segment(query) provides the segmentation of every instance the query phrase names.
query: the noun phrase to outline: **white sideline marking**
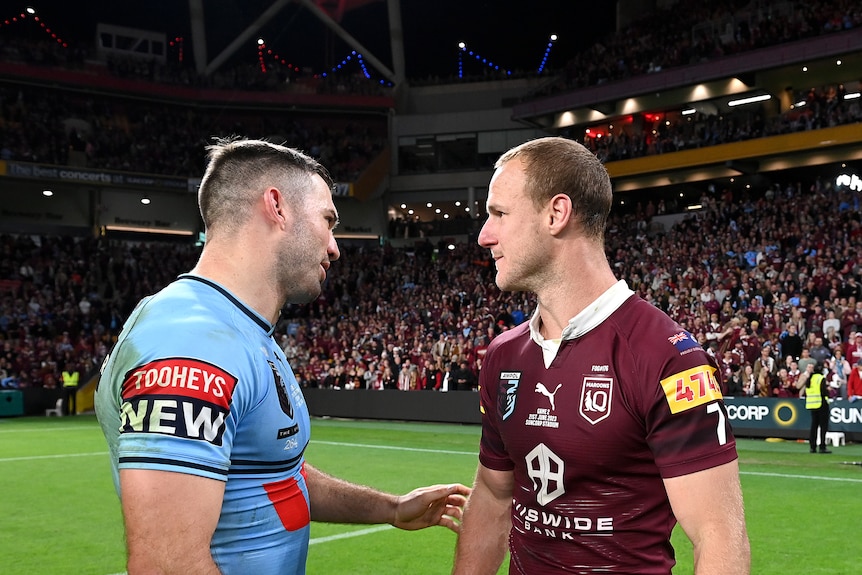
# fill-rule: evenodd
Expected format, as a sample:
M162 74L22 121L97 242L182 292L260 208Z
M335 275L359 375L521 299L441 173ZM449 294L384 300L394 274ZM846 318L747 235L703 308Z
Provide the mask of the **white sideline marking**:
M392 525L385 524L387 525L380 525L364 529L341 533L324 537L321 537L310 539L309 545L311 545L360 536L371 534L389 529L395 529Z
M794 474L784 474L765 472L754 472L740 471L740 475L749 475L773 477L788 478L807 479L831 481L851 482L856 483L862 483L862 479L852 478L820 477L822 476L810 476Z
M0 425L0 433L36 433L43 432L66 431L72 431L76 430L87 431L89 432L95 429L98 429L98 426L85 426L80 426L57 427L35 428L37 429L28 428L4 429Z
M8 462L21 461L53 459L73 457L103 456L108 454L108 452L93 452L91 453L61 454L51 455L29 456L16 457L4 458L0 458L0 463Z

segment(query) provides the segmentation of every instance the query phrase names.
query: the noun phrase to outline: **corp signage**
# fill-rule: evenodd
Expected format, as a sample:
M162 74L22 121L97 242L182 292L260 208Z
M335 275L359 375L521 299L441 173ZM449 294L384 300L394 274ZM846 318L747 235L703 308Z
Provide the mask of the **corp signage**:
M811 417L805 407L804 399L785 399L725 397L724 401L726 406L730 423L737 432L747 429L769 431L800 431L800 438L809 432ZM862 402L852 403L845 400L835 400L830 406L830 430L862 434Z

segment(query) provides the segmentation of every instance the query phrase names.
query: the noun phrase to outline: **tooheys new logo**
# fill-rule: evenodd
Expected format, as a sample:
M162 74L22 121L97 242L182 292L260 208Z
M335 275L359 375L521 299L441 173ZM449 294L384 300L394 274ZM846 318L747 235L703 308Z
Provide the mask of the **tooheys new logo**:
M208 441L216 445L221 445L227 416L237 378L217 366L198 360L186 358L168 358L151 362L130 371L124 380L121 393L123 400L121 408L121 432L161 433L178 437Z

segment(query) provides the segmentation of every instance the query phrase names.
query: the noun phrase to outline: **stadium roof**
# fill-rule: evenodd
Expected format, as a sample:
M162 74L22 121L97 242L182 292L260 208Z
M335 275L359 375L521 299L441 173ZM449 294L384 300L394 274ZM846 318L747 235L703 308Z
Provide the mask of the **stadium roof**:
M92 0L85 3L60 0L36 0L16 6L7 2L3 19L32 6L43 20L59 34L82 41L94 38L97 23L162 32L169 38L183 38L188 57L198 48L198 53L205 51L208 65L232 47L229 58L257 60L257 38L265 39L267 47L292 64L317 74L333 70L358 44L366 49L365 61L373 66L369 73L381 78L400 67L393 54L391 38L403 38L404 70L407 78L458 76L459 41L480 56L464 62L466 74L480 74L488 62L513 71L535 72L541 65L552 33L559 36L549 53L548 67L560 67L580 48L612 30L616 2L581 3L562 0L542 0L526 3L521 0L433 0L181 0L153 0L141 3ZM401 17L401 31L389 21L394 7Z

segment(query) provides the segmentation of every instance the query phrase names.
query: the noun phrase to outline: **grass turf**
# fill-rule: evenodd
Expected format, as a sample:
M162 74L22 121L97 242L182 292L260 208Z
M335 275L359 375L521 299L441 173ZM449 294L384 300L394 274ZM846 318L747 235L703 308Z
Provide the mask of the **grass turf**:
M0 524L1 571L8 575L60 574L109 575L125 571L121 511L111 482L105 444L93 415L70 418L0 418L0 474L3 484ZM763 575L856 573L859 548L851 534L862 513L862 467L841 461L862 461L862 444L833 447L833 454L809 454L807 444L738 439L747 520L752 546L752 573ZM479 426L365 421L315 420L307 457L315 466L340 477L400 494L425 483L471 482L475 471ZM441 528L408 533L385 526L313 524L308 566L309 574L432 575L450 573L455 534ZM673 575L692 574L692 548L678 528L673 537L679 563Z

